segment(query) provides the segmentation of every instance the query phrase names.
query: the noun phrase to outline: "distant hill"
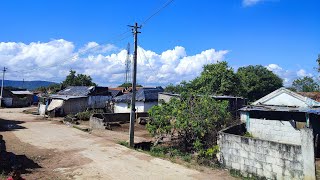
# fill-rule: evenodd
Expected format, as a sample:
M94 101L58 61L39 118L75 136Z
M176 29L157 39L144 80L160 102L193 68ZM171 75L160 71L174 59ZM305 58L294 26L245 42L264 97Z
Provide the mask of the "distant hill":
M58 84L54 82L44 81L18 81L8 80L4 80L4 87L8 87L9 86L17 88L22 88L30 90L38 89L37 88L42 86L46 87L53 84ZM0 80L0 85L1 87L2 80Z

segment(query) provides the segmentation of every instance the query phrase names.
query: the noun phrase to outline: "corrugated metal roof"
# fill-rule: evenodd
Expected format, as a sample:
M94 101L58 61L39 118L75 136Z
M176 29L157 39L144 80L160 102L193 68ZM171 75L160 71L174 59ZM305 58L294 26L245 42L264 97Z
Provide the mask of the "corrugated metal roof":
M94 89L94 86L68 86L68 87L62 90L57 93L58 95L62 95L77 96L86 96L90 94Z
M320 108L315 108L301 107L297 107L279 106L249 106L239 109L241 111L271 111L288 112L302 112L311 114L315 114L320 115Z
M163 88L159 87L155 88L141 88L137 91L136 96L136 101L149 102L159 101L158 100L158 94L159 92L163 92ZM128 93L114 98L115 102L129 102L131 101L132 93Z
M119 90L109 89L108 91L111 93L112 97L115 97L123 93L121 92L123 91Z
M12 94L17 95L32 95L34 94L29 91L12 91L11 90Z
M320 102L320 92L296 92L301 95L312 99L318 102Z
M65 100L79 98L84 98L88 96L79 96L65 95L51 95L50 97L53 99L61 99Z

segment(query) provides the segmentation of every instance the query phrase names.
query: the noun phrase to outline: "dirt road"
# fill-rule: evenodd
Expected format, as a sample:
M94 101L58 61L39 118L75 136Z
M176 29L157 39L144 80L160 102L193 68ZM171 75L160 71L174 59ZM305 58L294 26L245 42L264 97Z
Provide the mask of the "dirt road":
M0 109L0 122L6 129L0 130L0 132L4 137L8 151L18 155L21 162L28 169L23 176L27 179L233 179L227 171L221 170L199 171L182 166L168 161L153 157L144 153L129 149L115 143L119 139L127 138L124 133L110 131L106 132L111 136L100 137L80 131L80 130L50 121L43 120L38 116L22 113L23 109Z

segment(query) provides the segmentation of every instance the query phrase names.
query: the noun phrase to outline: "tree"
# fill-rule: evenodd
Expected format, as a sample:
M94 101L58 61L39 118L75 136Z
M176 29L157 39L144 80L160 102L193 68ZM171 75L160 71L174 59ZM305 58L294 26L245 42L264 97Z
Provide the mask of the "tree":
M82 74L77 74L76 76L76 71L72 70L71 69L69 75L66 76L66 78L62 83L62 87L73 86L96 86L96 85L93 81L92 83L92 78L90 76Z
M124 83L118 86L119 87L132 87L132 83ZM142 85L137 84L136 87L142 87Z
M292 87L296 89L296 91L301 92L312 92L319 91L319 84L315 82L313 78L311 77L305 76L305 77L294 80L292 84Z
M205 153L216 145L217 132L231 124L230 114L228 111L228 102L226 101L219 102L207 95L203 96L198 96L194 94L183 93L179 99L174 98L168 103L164 103L160 106L154 106L149 111L149 115L153 118L151 122L147 124L147 130L154 136L158 138L165 136L170 136L174 139L178 139L178 143L173 145L185 152L197 152L201 154Z
M250 65L245 67L240 67L237 72L237 74L241 81L241 85L243 89L241 95L249 99L249 101L253 101L258 99L262 97L283 86L283 80L272 72L263 66L259 65L253 66L254 65Z
M170 84L169 85L165 87L164 91L167 92L180 94L184 92L188 92L190 90L191 84L185 81L180 82L182 83L176 85Z
M318 72L320 72L320 54L318 54L318 57L316 61L317 61L318 65Z
M205 65L202 72L200 76L191 81L191 85L192 89L199 93L203 94L210 93L208 94L223 95L238 95L240 90L238 84L240 83L239 79L234 72L232 68L228 66L227 62L223 61L224 62L219 62L215 64L211 64Z

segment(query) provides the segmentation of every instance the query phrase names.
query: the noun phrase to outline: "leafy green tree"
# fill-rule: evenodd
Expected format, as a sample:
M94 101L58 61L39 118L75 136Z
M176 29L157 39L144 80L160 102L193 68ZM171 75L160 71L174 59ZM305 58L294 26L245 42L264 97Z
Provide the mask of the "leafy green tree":
M198 96L193 94L183 93L180 99L172 98L169 103L164 103L160 106L154 106L149 111L149 115L153 118L151 122L147 124L147 130L154 136L158 138L166 136L170 136L174 139L178 139L177 147L186 152L193 152L195 151L201 154L205 154L208 149L212 149L216 144L218 130L219 131L232 123L228 109L228 102L225 101L219 102L208 96Z
M93 81L92 83L92 78L90 76L82 74L77 74L76 76L76 71L72 70L71 69L69 75L67 75L65 80L62 83L62 87L64 88L68 86L96 86L96 85Z
M254 65L250 65L245 67L240 67L237 72L237 74L241 81L242 82L238 84L242 86L242 89L243 87L242 96L243 96L249 99L249 101L253 101L258 99L283 86L283 80L272 72L263 66L259 65L253 66Z
M318 54L318 57L316 61L317 61L318 65L318 72L320 72L320 54Z
M180 82L182 83L176 85L170 84L169 85L165 87L164 91L167 92L181 94L181 93L190 91L191 85L191 84L185 81Z
M124 83L118 86L119 87L132 87L132 83ZM136 87L142 87L142 85L137 84Z
M312 77L305 76L307 77L300 78L293 81L292 86L292 87L296 89L296 91L301 92L312 92L319 91L319 84L317 82L316 83Z
M217 95L238 95L241 91L241 86L239 86L240 79L239 81L239 79L231 67L229 67L227 62L223 61L224 62L219 62L215 64L211 64L205 65L201 74L201 75L190 82L190 85L193 90L198 93L205 94L207 93Z

